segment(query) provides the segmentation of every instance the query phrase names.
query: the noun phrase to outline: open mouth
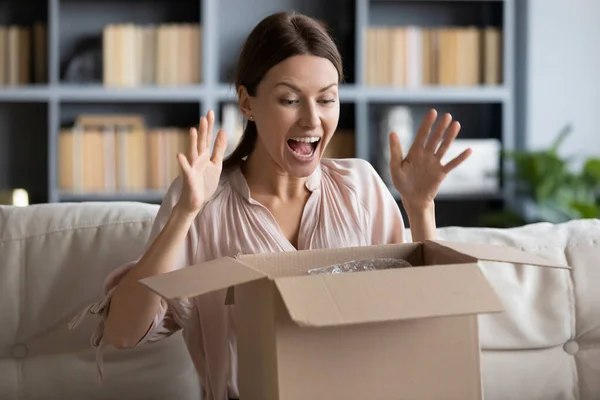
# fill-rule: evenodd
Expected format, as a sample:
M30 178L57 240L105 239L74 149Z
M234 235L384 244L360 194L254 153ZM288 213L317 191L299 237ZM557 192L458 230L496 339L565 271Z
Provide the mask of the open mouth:
M321 137L300 137L298 138L292 138L287 141L288 146L297 157L304 159L310 159L315 153L319 143L320 143Z

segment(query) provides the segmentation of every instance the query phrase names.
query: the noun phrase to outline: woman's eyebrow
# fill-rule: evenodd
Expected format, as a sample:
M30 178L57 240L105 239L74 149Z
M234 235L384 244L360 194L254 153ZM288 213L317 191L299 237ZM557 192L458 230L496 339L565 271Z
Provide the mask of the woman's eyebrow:
M301 89L294 85L288 82L280 82L275 85L276 86L286 86L296 91L297 92L301 92ZM319 92L323 92L327 90L332 87L337 85L337 83L332 83L323 88L319 90Z
M323 92L327 90L332 87L337 85L338 84L334 82L334 83L331 84L319 90L319 92Z

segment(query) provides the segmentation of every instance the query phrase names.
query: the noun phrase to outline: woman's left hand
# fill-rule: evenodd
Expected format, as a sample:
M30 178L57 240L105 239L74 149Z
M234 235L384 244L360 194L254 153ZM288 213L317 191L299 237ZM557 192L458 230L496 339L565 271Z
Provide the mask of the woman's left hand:
M451 171L457 167L469 157L472 149L467 149L446 164L442 165L442 160L460 130L460 125L457 121L453 122L450 114L444 114L433 131L432 127L437 117L437 112L432 109L425 116L408 153L404 159L399 137L393 131L390 135L390 143L391 157L390 166L393 185L400 194L404 207L416 210L426 208L432 204L442 182Z

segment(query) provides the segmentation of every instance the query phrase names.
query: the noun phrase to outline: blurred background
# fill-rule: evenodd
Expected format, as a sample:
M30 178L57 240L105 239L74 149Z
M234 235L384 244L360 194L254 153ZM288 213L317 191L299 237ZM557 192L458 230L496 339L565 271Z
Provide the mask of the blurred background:
M341 115L338 130L326 154L330 157L358 157L371 161L401 204L389 181L387 133L395 129L407 147L426 110L434 106L439 113L450 112L462 125L461 134L448 158L471 146L475 153L444 182L436 203L439 226L514 226L537 221L559 222L577 218L599 217L600 139L596 121L600 102L600 0L329 0L0 0L0 203L21 205L52 202L130 200L157 203L179 170L175 155L187 145L187 132L209 108L216 111L218 123L228 131L232 148L244 130L231 80L237 56L246 35L266 15L283 10L295 10L319 19L334 37L345 61L345 85L340 89Z

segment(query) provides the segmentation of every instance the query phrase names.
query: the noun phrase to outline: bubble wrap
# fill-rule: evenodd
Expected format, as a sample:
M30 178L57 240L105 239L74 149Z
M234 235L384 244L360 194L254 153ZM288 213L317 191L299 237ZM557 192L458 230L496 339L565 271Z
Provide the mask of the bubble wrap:
M355 260L320 268L315 268L308 271L308 274L314 275L325 274L337 274L349 272L380 270L398 268L412 267L412 265L405 260L392 258L371 258L367 259Z

